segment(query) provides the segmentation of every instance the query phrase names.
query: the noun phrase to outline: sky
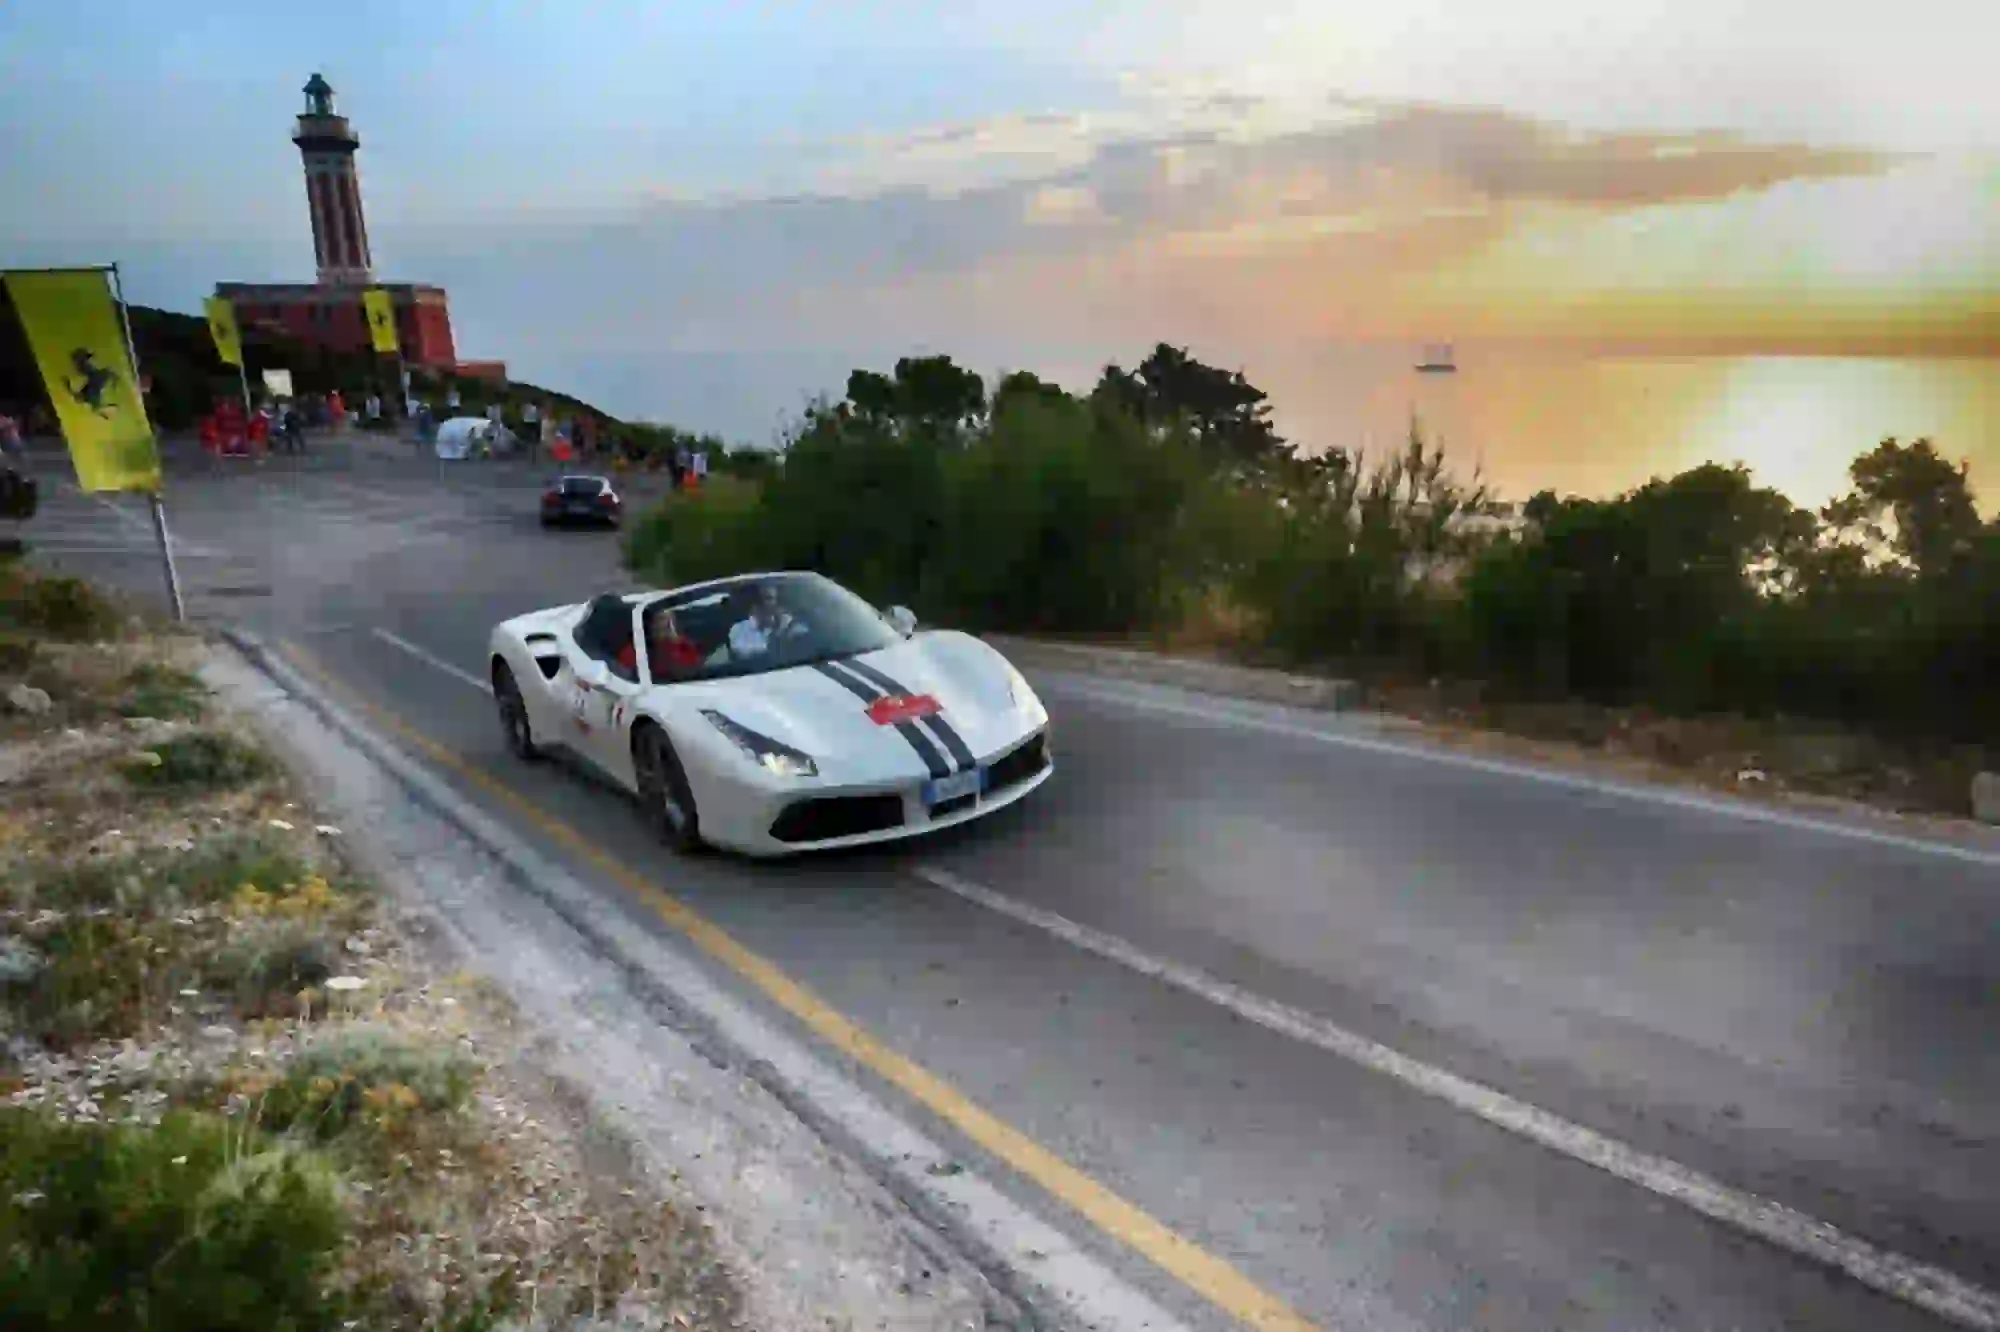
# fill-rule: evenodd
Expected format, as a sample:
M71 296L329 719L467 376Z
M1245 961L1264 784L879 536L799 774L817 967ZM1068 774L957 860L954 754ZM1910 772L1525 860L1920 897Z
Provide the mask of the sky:
M761 440L852 366L941 350L986 373L1027 367L1082 387L1106 361L1134 362L1165 339L1271 387L1282 424L1324 435L1341 428L1336 368L1446 339L1490 357L1512 349L1593 357L2000 358L2000 7L1959 0L1679 0L1675 3L1172 0L958 0L953 4L382 3L319 7L103 1L87 6L13 5L0 23L0 264L120 261L132 299L192 311L217 280L310 280L313 256L290 128L307 74L323 70L355 127L378 276L448 285L461 356L505 358L518 376L581 392L608 409Z

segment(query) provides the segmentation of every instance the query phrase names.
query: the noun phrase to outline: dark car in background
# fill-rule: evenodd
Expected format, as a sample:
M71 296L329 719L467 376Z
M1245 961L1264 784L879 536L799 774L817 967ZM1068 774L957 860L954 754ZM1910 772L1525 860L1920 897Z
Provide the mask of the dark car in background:
M575 523L619 525L622 514L622 502L608 478L592 475L566 475L551 483L541 497L541 522L546 527Z

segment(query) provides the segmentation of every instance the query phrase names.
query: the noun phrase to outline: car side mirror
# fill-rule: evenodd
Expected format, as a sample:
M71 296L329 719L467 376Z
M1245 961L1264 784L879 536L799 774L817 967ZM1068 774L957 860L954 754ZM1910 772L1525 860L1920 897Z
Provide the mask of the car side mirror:
M884 617L891 627L902 636L906 638L912 635L917 627L917 619L913 612L905 606L891 606L885 613Z
M578 668L577 675L579 680L590 687L599 688L606 686L609 679L609 670L603 661L592 658L586 661Z

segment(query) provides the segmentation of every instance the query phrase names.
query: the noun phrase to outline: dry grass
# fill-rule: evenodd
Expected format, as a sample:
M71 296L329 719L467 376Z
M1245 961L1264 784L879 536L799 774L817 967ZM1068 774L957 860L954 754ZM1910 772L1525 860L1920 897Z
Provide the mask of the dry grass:
M342 863L340 832L318 821L272 763L235 761L255 746L209 707L188 669L188 644L133 635L109 645L40 645L32 655L58 706L43 718L8 718L0 748L0 1104L72 1124L155 1126L178 1108L219 1116L243 1142L281 1143L327 1166L338 1181L345 1234L324 1298L363 1327L573 1327L577 1318L628 1327L730 1327L741 1317L735 1284L716 1262L700 1218L677 1212L585 1106L538 1071L531 1039L493 992L443 973L400 918ZM177 760L144 758L195 752L186 780L163 783L148 777Z
M1581 756L1635 772L1744 794L1797 796L1865 806L1902 814L1966 816L1972 777L1987 759L1978 749L1895 745L1863 734L1815 723L1718 715L1676 718L1641 708L1614 708L1581 703L1527 703L1485 697L1476 686L1438 682L1423 684L1377 682L1368 687L1369 706L1416 723L1428 737L1453 745L1555 761Z

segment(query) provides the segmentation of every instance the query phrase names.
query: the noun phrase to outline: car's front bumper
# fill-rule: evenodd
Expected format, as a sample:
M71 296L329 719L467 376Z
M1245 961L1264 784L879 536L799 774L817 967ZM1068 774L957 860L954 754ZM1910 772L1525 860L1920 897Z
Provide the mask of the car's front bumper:
M714 844L755 857L781 857L801 853L902 840L968 822L1012 805L1044 783L1055 769L1046 725L978 762L981 769L996 769L1011 777L1006 761L1039 742L1042 761L1026 774L951 805L946 812L934 811L923 802L924 780L912 779L851 785L737 790L712 804L698 792L704 837ZM901 804L901 819L894 824L856 832L826 836L781 836L775 831L789 809L808 801L837 801L893 798Z

